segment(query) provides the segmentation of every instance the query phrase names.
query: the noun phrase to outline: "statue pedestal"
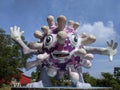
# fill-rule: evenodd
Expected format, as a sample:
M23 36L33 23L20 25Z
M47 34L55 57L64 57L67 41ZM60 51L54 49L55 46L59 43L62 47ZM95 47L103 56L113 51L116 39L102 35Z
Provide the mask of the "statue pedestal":
M95 87L87 88L83 88L69 87L51 87L37 88L29 88L23 87L17 88L18 87L14 88L11 88L11 90L113 90L112 87Z

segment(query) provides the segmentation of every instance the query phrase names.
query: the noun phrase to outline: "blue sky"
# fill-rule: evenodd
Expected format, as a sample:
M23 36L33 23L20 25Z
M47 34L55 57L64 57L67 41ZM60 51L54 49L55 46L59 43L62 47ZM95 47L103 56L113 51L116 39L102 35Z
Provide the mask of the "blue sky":
M46 25L47 25L46 18L48 15L52 15L56 18L55 19L60 15L65 15L67 18L67 20L71 20L70 19L78 22L81 24L77 31L80 33L85 32L89 34L94 34L97 38L97 42L92 46L105 47L106 47L106 41L112 39L118 42L119 45L120 41L120 34L119 36L120 30L119 31L120 27L120 0L115 0L117 1L111 0L0 0L0 27L4 29L4 31L5 29L7 34L10 34L9 29L10 27L15 25L20 26L23 31L25 31L25 33L23 34L25 37L26 41L30 42L31 41L36 41L38 40L34 38L33 34L35 30L40 30L41 26ZM104 71L111 72L112 74L114 66L115 67L120 67L120 48L118 45L118 52L116 56L114 58L113 62L109 62L108 59L108 57L106 56L95 55L95 57L93 61L92 62L93 65L91 69L83 69L84 72L88 72L92 75L96 77L100 77L100 72L106 72Z

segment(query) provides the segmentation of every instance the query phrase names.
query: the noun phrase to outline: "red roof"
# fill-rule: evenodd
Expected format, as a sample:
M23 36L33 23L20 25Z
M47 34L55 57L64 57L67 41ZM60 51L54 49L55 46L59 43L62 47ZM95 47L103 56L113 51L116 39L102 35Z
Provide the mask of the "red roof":
M21 76L20 83L23 84L27 84L31 82L31 78L23 74L21 74Z

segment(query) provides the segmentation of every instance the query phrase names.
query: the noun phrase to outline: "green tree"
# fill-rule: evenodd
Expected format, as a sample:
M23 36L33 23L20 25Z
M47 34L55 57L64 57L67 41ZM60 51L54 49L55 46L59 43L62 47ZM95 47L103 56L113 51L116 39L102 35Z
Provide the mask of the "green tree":
M104 87L105 86L111 87L109 86L113 87L114 90L119 90L120 88L120 84L117 79L114 78L112 74L108 73L102 73L103 79L101 79L101 85L102 83Z
M83 76L86 83L90 83L92 86L96 86L96 79L94 77L90 76L91 75L87 72L82 74L84 75Z
M120 67L114 67L114 77L119 80L120 80Z
M31 73L31 78L34 79L36 80L34 81L39 81L40 72L42 67L43 66L39 65L36 67L36 71Z
M2 80L5 82L3 83L8 83L8 81L10 81L12 76L17 76L18 73L17 68L25 66L26 60L31 56L23 56L22 54L21 47L15 42L11 39L10 35L5 34L5 30L4 30L0 28L0 80Z

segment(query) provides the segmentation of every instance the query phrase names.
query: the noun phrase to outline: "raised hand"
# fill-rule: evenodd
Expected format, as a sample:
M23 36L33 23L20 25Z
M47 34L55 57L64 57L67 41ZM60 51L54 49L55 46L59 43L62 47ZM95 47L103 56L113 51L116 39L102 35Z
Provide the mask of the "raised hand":
M17 42L22 48L24 54L33 54L37 53L37 50L33 49L31 49L25 44L21 38L21 37L24 32L25 31L20 31L20 27L15 26L10 28L10 32L11 38Z
M108 45L107 50L108 53L107 53L109 56L111 62L113 60L113 56L117 53L117 49L116 49L118 45L118 43L113 41L114 40L108 41L107 42L107 47Z
M16 40L21 39L21 37L24 32L25 31L20 31L20 27L14 26L15 27L10 27L10 34L12 39Z

